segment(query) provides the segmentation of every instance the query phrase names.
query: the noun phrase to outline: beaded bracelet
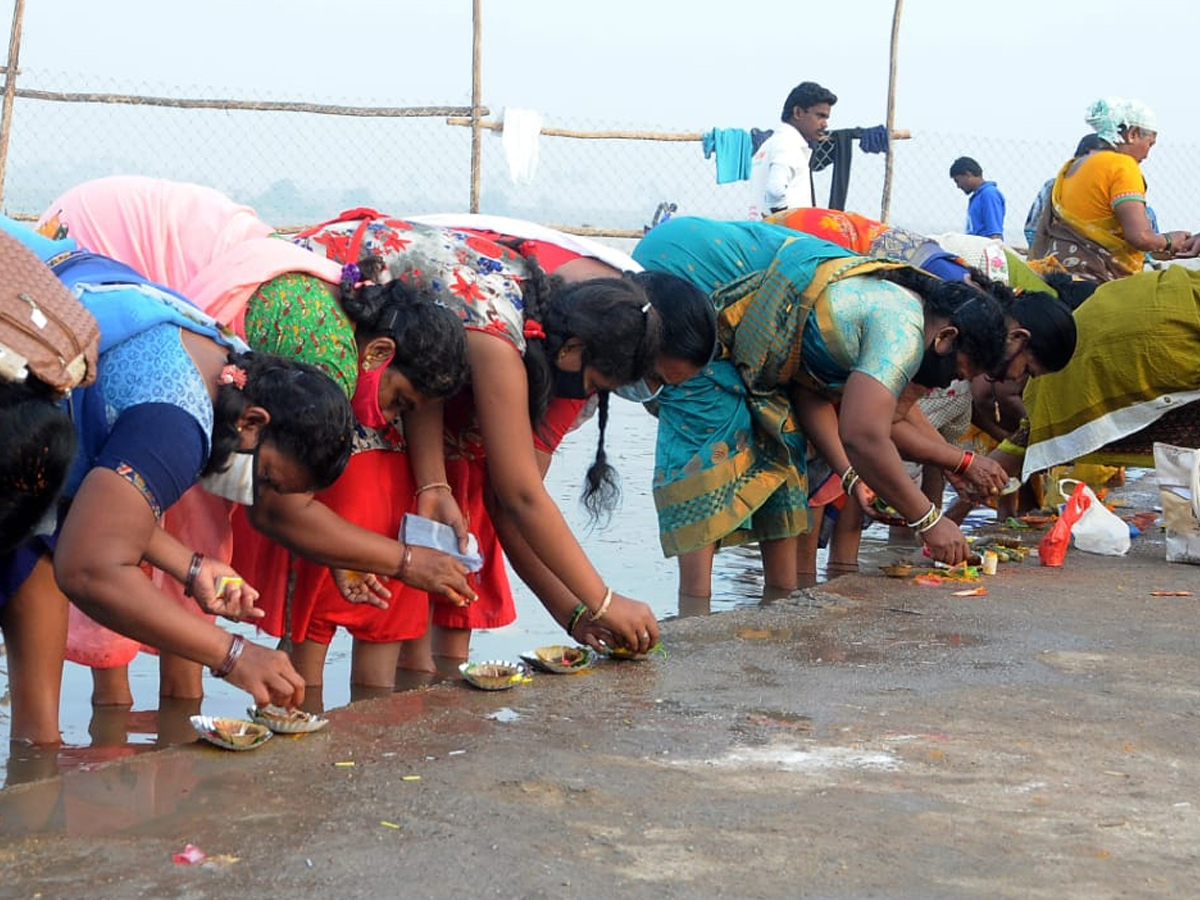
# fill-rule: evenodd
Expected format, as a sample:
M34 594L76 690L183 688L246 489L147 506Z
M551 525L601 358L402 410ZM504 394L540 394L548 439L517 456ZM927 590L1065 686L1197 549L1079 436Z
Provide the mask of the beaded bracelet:
M184 582L184 595L187 597L194 597L195 586L204 560L203 554L195 551L192 555L187 573Z
M922 533L932 527L940 517L941 513L936 504L932 503L926 514L914 521L910 522L906 522L907 527L913 529L918 533Z
M217 678L224 679L230 674L244 650L246 642L241 635L234 634L230 647L220 667L210 668L211 674Z
M566 634L573 636L573 632L582 618L584 614L588 612L587 605L581 602L574 609L566 627Z
M604 597L600 606L594 613L590 613L590 620L594 622L600 620L607 612L613 597L613 592L611 588L607 588Z
M960 475L964 474L973 462L975 455L973 451L969 450L965 450L959 464L952 470L954 475Z
M437 489L443 489L452 493L452 489L451 485L445 482L433 482L419 487L415 492L414 496L418 496L426 491Z

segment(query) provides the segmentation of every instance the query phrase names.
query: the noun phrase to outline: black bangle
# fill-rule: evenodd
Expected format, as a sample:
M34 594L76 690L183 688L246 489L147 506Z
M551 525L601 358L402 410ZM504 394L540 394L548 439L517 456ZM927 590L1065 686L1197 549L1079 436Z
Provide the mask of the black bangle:
M199 552L194 552L191 559L184 583L184 594L188 597L194 597L195 585L201 569L205 557Z

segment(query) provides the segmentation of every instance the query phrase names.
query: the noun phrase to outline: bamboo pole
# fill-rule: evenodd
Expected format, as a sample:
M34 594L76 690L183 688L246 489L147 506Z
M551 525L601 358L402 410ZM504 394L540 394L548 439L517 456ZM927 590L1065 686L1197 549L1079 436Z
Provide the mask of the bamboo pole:
M472 94L470 120L471 126L470 195L469 211L478 214L480 206L482 129L482 79L481 64L482 42L482 0L473 0L472 20L473 24L472 67Z
M894 12L891 35L886 126L890 135L894 126L898 42L903 0L895 0ZM885 172L880 215L881 221L886 223L889 219L893 173L894 155L889 141L889 146L885 162Z
M54 92L37 90L19 89L13 92L19 98L56 102L154 106L171 108L293 112L354 117L385 117L389 118L457 116L469 114L472 110L462 107L431 106L415 107L363 107L283 101L249 101L225 99L193 99L102 93ZM483 107L480 114L487 115L491 111Z
M545 136L581 139L666 141L671 142L701 142L705 134L701 132L612 131L589 131L543 127L538 134ZM446 124L454 126L473 126L472 120L468 117L453 116L448 118ZM479 128L495 131L503 131L503 122L479 122ZM904 130L891 130L891 140L905 140L911 138L911 132Z
M0 121L0 205L3 201L8 151L18 69L20 44L25 0L15 0L6 67L4 96Z

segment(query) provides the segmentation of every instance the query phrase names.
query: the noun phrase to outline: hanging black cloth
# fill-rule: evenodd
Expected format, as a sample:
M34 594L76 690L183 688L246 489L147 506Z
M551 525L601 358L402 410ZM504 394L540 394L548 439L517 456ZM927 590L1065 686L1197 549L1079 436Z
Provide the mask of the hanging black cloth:
M830 131L826 140L811 145L813 150L810 162L810 178L812 171L820 171L832 165L833 169L830 193L827 209L844 210L848 193L853 152L853 141L861 139L861 149L865 152L888 152L888 138L885 126L875 126L868 128L857 127Z

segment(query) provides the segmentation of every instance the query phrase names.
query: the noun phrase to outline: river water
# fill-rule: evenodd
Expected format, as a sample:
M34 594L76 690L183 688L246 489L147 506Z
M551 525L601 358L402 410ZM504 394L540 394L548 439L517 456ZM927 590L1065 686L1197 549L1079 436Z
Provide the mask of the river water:
M636 405L614 398L606 445L610 460L622 475L623 501L607 526L592 528L578 501L582 477L594 454L597 432L592 422L566 438L548 474L547 485L598 570L614 590L650 604L660 620L679 615L714 613L763 601L761 569L755 547L743 547L718 553L714 569L713 596L709 604L685 601L681 611L675 561L662 558L650 488L654 455L655 420ZM0 775L14 783L194 738L186 717L197 710L184 706L159 710L157 659L144 653L129 667L135 703L132 710L96 710L90 705L91 679L87 668L66 663L60 717L64 746L56 752L13 746L8 760L0 759ZM475 660L515 659L520 652L566 641L565 635L532 594L514 576L518 620L505 628L475 632L470 657ZM349 703L350 638L340 631L330 647L321 702L326 710ZM250 697L225 682L207 677L202 711L208 715L244 717ZM865 572L878 562L890 561L886 529L875 524L864 535L862 567ZM0 747L8 743L9 715L7 672L0 658ZM253 627L230 626L254 640ZM823 550L817 565L824 566Z

